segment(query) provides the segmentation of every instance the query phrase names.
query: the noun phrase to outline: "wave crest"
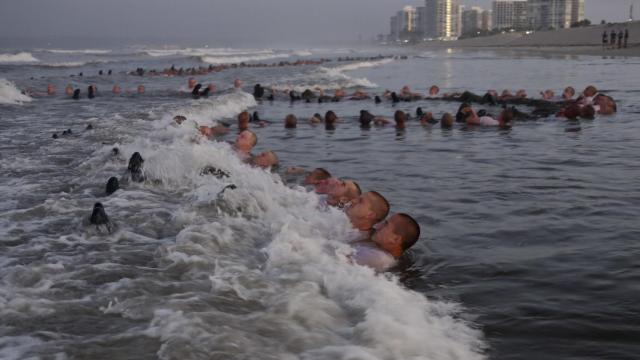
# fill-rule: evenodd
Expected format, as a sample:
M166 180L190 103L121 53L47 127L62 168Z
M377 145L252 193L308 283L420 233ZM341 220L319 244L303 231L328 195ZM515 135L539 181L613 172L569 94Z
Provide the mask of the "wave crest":
M23 103L32 101L32 98L26 95L21 93L19 89L15 85L15 84L8 80L0 77L0 104L19 105Z

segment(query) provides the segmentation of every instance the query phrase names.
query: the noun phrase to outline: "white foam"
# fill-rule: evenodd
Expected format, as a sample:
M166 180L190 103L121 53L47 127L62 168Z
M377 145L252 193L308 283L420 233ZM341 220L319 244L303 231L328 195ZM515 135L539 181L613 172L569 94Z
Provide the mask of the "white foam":
M293 55L303 57L313 56L313 52L309 50L298 50L293 52Z
M8 80L0 77L0 104L19 105L23 103L32 101L32 98L27 95L22 94L15 84Z
M219 120L227 118L235 118L241 112L249 108L257 105L254 97L250 94L240 91L227 94L219 97L206 99L201 99L192 102L190 106L186 106L175 111L173 115L184 115L189 119L197 122L201 125L214 125Z
M211 56L201 56L200 60L205 63L217 65L222 64L231 64L244 62L257 61L261 61L279 58L285 58L290 56L287 54L266 54L264 55L259 55L237 56L223 56L219 57Z
M14 54L0 54L0 64L6 64L31 63L38 62L40 61L31 54L32 53L26 52L22 52Z
M40 51L53 53L64 54L91 54L95 55L108 54L112 52L111 50L105 49L42 49L38 51Z
M247 55L257 55L274 54L274 51L270 49L243 49L221 48L182 48L178 49L149 49L143 50L143 53L154 57L177 56L224 56Z
M375 61L368 61L356 62L344 65L339 66L332 68L341 72L346 71L350 71L364 68L368 68L375 67L383 65L390 63L395 60L391 58L388 58Z
M162 308L156 308L146 334L163 342L158 356L164 359L173 358L187 347L207 352L233 351L237 355L257 356L261 353L270 358L341 359L397 359L474 360L483 358L481 333L456 316L462 309L455 303L430 300L421 294L407 289L393 276L376 274L372 269L351 264L347 259L350 248L344 241L354 233L344 214L336 209L323 209L316 194L285 186L276 174L244 165L233 153L228 144L208 141L193 143L186 137L167 137L160 133L170 130L158 128L147 136L121 148L127 155L137 148L145 158L145 175L186 190L178 214L190 214L184 228L176 237L176 241L162 246L160 263L192 269L190 275L184 272L182 276L200 279L202 275L196 269L214 267L209 274L212 295L234 303L237 308L255 303L248 322L245 313L236 314L212 309L206 313L185 311L185 300L167 301ZM207 164L229 171L230 179L197 175L197 170ZM219 191L224 183L233 183L238 187L221 195ZM128 303L117 308L130 312L143 311ZM207 216L207 209L224 209L218 216ZM281 339L287 339L288 347L281 346ZM269 341L268 328L274 337Z

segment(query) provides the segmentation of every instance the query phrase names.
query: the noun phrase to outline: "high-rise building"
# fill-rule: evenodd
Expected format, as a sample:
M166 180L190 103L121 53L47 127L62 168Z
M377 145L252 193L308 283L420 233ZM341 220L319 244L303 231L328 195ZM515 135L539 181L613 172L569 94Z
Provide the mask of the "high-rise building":
M492 3L492 16L493 28L498 29L524 29L528 27L527 11L528 12L527 0L494 0Z
M398 41L400 36L400 32L399 23L397 15L395 15L390 18L390 32L389 36L388 41L392 42L394 41Z
M417 15L416 8L412 6L405 6L400 13L402 17L402 31L409 33L415 32L417 23Z
M528 13L529 25L532 29L539 30L554 29L569 28L572 22L572 11L574 0L529 0L527 9Z
M461 34L470 34L475 33L482 28L482 17L483 9L478 7L472 7L468 9L465 8L462 12L462 23Z
M426 36L428 32L428 14L426 6L416 7L417 21L416 30L420 37L426 37Z
M583 21L585 18L585 13L584 0L572 0L571 11L571 24L572 24Z
M492 30L493 26L492 25L492 11L490 10L484 10L481 15L481 30L484 31L488 31Z
M460 25L461 19L459 0L425 0L426 26L427 31L426 36L434 38L447 39L456 39L460 34L461 27Z

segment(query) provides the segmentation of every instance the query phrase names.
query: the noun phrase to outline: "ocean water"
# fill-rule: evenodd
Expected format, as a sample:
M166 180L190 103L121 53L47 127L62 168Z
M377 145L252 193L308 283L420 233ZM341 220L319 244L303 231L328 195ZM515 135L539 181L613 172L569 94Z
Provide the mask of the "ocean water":
M633 359L640 353L640 255L639 125L640 63L636 58L538 56L503 53L456 51L429 52L404 49L291 49L169 48L138 47L118 49L3 49L0 53L0 359ZM617 100L619 113L591 121L567 122L553 118L518 123L510 130L422 127L413 118L404 132L387 126L361 130L356 119L361 108L389 118L397 108L414 113L418 105L437 115L456 111L458 104L436 101L375 105L372 100L325 103L256 102L250 94L254 83L279 89L312 87L358 89L376 93L406 85L424 93L432 83L447 91L525 88L532 95L550 87L558 92L569 84L580 90L591 83ZM393 270L383 275L345 261L353 231L343 213L323 206L319 197L281 174L286 166L325 167L337 176L355 179L364 190L377 190L390 200L392 211L412 214L422 226L422 237ZM251 168L237 160L227 142L235 138L236 128L218 141L197 141L193 129L171 126L173 116L181 114L202 124L230 123L241 110L257 111L273 124L254 130L260 138L255 152L271 149L277 153L282 164L275 173ZM219 91L207 99L195 100L181 92L188 77L131 76L128 70L274 61L407 54L408 58L338 62L292 67L236 68L196 77L201 83L215 83ZM130 184L124 177L128 159L135 151L142 154L147 182ZM102 202L115 227L110 231L87 224L94 202ZM308 125L305 119L332 109L344 120L333 130ZM62 94L67 83L85 90L91 83L98 86L98 97L73 101ZM199 171L208 164L229 172L229 178L202 177ZM121 189L108 197L103 193L110 176L122 178ZM289 112L299 117L299 128L285 131L282 121ZM230 90L235 78L244 79L244 91ZM48 83L56 85L57 95L44 95ZM115 83L124 88L118 97L109 91ZM138 84L145 84L146 94L134 93ZM237 189L221 191L232 183Z

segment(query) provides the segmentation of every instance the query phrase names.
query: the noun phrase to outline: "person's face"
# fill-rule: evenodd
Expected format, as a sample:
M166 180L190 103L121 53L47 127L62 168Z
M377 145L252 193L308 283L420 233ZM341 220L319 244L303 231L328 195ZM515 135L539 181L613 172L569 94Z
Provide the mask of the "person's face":
M439 88L435 86L432 86L429 90L429 94L433 96L433 95L437 95L439 91Z
M235 147L239 150L249 152L253 147L253 136L250 132L244 131L237 136L235 143Z
M304 184L307 185L317 185L321 180L318 179L322 176L321 172L317 170L314 170L306 176L304 180Z
M254 158L254 164L261 167L267 167L275 165L275 160L271 152L264 152L259 154Z
M374 228L376 231L372 237L372 241L384 249L400 245L401 236L395 232L398 227L398 218L395 216L393 216L388 219L374 226Z
M188 87L191 88L195 87L196 83L196 80L194 78L190 78L188 81Z
M342 197L346 196L350 193L357 191L356 186L354 182L349 180L342 180L334 178L328 178L330 179L320 180L316 186L316 192L322 194L327 194L334 197Z
M373 200L369 193L365 193L356 198L351 201L346 209L346 213L350 219L360 219L369 218L374 215L373 208Z
M570 99L575 95L575 91L574 90L570 88L566 88L563 93L563 97L566 99Z

